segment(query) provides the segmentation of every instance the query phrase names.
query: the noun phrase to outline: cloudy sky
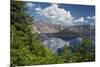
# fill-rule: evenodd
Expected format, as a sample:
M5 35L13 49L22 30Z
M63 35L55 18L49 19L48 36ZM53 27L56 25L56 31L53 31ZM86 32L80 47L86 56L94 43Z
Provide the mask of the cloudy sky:
M95 6L83 5L66 4L58 4L46 3L32 2L27 2L27 9L28 9L27 13L34 17L35 21L37 22L43 20L41 21L46 21L46 22L55 24L59 24L67 26L72 25L87 24L94 25L95 23Z

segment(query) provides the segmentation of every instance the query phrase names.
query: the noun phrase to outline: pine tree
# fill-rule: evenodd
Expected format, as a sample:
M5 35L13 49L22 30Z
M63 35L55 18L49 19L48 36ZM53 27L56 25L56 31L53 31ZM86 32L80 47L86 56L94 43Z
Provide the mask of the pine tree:
M42 44L37 35L36 34L38 33L33 33L31 32L35 30L30 27L34 24L33 21L34 21L33 18L28 15L25 11L26 10L25 7L26 2L20 1L13 1L11 0L11 33L10 38L11 36L10 40L11 38L11 64L10 62L11 66L11 67L20 66L30 65L37 64L48 64L55 63L55 56L52 50L47 48L44 46Z

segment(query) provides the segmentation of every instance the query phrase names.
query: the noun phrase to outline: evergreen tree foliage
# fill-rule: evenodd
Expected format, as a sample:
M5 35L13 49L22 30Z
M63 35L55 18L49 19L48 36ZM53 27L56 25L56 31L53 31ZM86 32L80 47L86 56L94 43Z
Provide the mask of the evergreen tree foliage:
M25 2L19 1L11 1L11 37L10 35L11 39L11 65L12 67L17 66L31 65L35 64L33 65L38 64L48 64L55 63L55 56L52 50L43 46L41 42L36 34L37 33L32 33L32 30L34 31L35 30L31 28L33 27L31 26L34 25L33 18L28 15L25 11Z

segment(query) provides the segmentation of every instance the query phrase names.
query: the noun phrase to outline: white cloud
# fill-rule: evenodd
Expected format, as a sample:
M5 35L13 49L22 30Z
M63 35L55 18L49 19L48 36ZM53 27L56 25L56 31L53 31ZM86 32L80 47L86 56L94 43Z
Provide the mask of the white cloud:
M40 21L42 19L47 22L55 24L60 24L68 26L71 25L75 25L84 24L88 24L89 21L87 20L90 19L90 18L93 19L95 18L95 16L91 17L90 16L86 17L86 19L83 17L81 17L77 19L74 19L78 17L73 17L70 11L68 11L63 8L59 8L59 5L55 4L51 4L53 5L47 7L43 9L40 7L40 6L34 9L36 13L36 15L37 13L39 17L40 15ZM39 18L36 19L39 20ZM87 19L87 18L88 18L89 19Z
M27 7L31 7L36 6L36 5L30 2L28 2L27 5Z
M66 11L66 10L62 8L58 8L60 7L56 4L52 4L52 5L43 9L39 8L39 7L34 10L38 11L38 15L39 14L44 17L48 19L49 21L49 22L57 24L68 24L66 23L71 24L73 23L71 23L73 19L73 18L70 12L71 11Z
M73 21L76 22L85 22L84 17L81 17L75 20Z
M39 8L35 8L36 13L37 12L39 12L43 9Z
M95 16L90 17L92 16L87 16L87 19L95 19Z
M73 25L80 25L89 24L89 21L84 19L84 17L79 17L81 18L75 19L73 21Z

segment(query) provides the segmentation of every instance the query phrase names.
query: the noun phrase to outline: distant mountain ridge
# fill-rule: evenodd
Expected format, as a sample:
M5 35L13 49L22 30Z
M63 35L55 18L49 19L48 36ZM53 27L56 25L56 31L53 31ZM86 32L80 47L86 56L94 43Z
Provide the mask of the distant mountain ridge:
M90 31L94 32L95 30L93 29L96 29L92 26L88 25L82 25L68 26L56 25L51 23L41 22L37 22L34 24L35 30L36 31L39 33L55 33L63 31L70 31L68 32L72 31L77 33L80 32L80 33L87 32L92 32Z
M72 38L79 37L89 36L95 34L95 27L94 27L90 25L81 25L69 26L55 25L50 23L42 22L36 22L33 27L34 27L35 33L36 31L39 35L40 33L41 38L53 37L64 38L62 39L66 38L64 39L68 38Z
M51 23L42 22L39 22L35 23L34 27L35 26L37 31L41 33L55 33L59 32L64 29L64 26L51 24Z

